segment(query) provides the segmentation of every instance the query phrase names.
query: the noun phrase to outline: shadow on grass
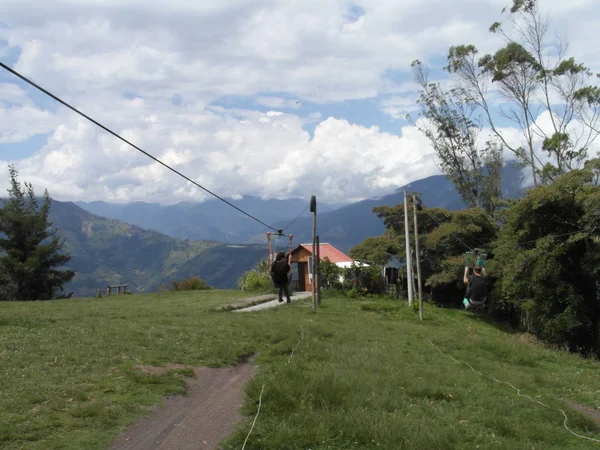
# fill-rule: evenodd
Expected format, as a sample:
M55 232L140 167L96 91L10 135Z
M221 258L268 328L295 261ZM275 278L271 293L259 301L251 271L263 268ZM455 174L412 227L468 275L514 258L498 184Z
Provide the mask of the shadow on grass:
M519 334L524 332L517 327L511 324L506 320L500 319L492 316L488 313L484 312L476 312L464 311L465 316L470 320L491 325L499 329L504 332L511 334Z

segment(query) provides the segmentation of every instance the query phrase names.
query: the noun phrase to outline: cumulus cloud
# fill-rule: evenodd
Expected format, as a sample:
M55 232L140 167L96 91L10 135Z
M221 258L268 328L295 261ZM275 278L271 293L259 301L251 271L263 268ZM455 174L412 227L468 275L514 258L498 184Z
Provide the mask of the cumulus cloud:
M394 119L414 110L415 90L410 80L409 64L416 58L432 62L444 56L449 45L474 42L485 52L499 43L487 30L506 0L441 2L434 0L318 0L291 2L271 0L173 1L166 5L138 1L95 0L42 2L38 0L4 0L0 38L2 55L19 53L13 66L158 157L220 195L307 196L315 194L329 201L343 201L383 194L403 184L437 172L430 147L421 134L412 127L399 127L397 135L345 120L343 110L333 118L322 114L319 105L368 98ZM61 107L51 112L33 101L33 96L6 77L0 84L0 143L22 142L37 134L50 134L46 144L31 157L17 161L22 177L48 189L55 198L118 201L138 200L171 202L206 198L206 194L106 133ZM574 53L596 60L600 54L593 38L600 28L590 11L597 10L596 2L546 0L548 8L562 8L557 18L572 37ZM250 103L271 109L264 114L241 105L214 106L216 99L255 96ZM585 24L585 36L567 22ZM306 129L308 123L315 127L312 139ZM5 171L8 161L0 162L0 170Z
M211 113L204 110L164 113L152 125L144 126L145 118L142 112L132 108L121 113L121 120L127 123L131 117L140 114L139 125L121 132L131 141L207 188L228 197L251 194L277 198L318 196L325 201L343 201L383 194L402 184L437 172L425 138L408 126L401 137L330 117L317 125L312 139L302 127L305 122L297 116L275 112L260 113L255 111L227 110ZM119 202L137 200L164 202L206 199L208 194L79 117L71 117L53 133L44 149L34 156L18 161L21 176L50 191L55 198L90 200L97 199Z

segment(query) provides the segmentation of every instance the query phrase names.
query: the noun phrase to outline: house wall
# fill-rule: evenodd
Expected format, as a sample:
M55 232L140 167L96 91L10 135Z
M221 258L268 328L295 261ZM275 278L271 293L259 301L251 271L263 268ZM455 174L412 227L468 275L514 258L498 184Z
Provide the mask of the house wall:
M302 246L297 252L292 255L291 263L294 264L295 262L298 266L298 286L299 290L304 291L312 291L312 285L309 264L309 259L313 254Z

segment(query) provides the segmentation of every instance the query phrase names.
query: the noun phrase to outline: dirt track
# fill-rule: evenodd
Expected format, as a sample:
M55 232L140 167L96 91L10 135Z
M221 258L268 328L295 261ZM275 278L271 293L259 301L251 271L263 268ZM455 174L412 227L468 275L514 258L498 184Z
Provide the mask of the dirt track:
M143 419L117 438L110 450L190 450L194 449L208 450L219 449L218 442L232 432L235 425L242 417L239 411L244 398L244 386L254 375L256 371L250 359L249 363L231 368L209 368L203 367L194 369L195 378L187 379L188 391L187 396L174 396L167 399L162 406L157 407L148 418ZM149 372L161 370L159 368L145 368Z

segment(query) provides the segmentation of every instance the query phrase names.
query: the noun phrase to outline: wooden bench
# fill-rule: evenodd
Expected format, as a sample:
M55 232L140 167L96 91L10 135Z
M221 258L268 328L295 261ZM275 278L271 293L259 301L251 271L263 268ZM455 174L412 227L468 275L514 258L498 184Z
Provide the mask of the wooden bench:
M128 284L121 284L119 285L111 285L107 286L106 292L107 293L105 294L110 296L113 289L117 289L117 295L125 294L128 286L130 285Z

